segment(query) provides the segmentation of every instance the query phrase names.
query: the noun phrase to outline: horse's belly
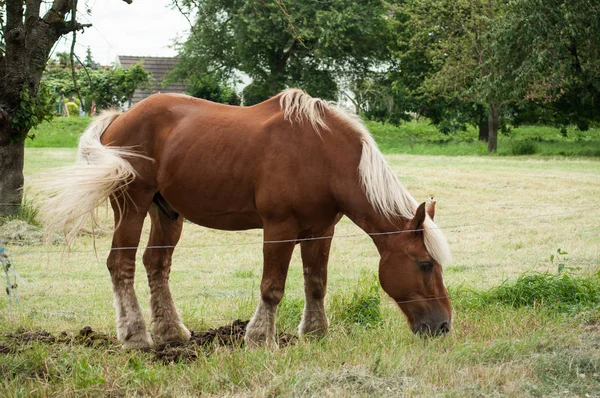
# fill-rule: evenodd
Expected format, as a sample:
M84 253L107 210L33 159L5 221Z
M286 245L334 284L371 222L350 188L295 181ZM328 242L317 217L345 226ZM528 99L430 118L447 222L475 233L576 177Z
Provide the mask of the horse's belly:
M256 212L216 214L209 214L202 212L195 211L188 214L182 211L182 214L185 218L194 223L209 228L224 230L230 230L232 231L262 228L262 221Z
M237 185L240 189L233 190L229 189L225 190L221 187L212 186L207 182L200 178L193 184L185 184L174 179L172 184L160 190L167 203L178 213L193 223L210 228L224 230L242 230L262 228L262 221L255 207L252 192L249 188L244 189L242 184Z

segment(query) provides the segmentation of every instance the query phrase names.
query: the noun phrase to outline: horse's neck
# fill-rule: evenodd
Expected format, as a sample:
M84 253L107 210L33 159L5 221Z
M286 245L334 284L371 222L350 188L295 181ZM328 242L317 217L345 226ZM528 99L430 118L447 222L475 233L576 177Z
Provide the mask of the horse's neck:
M387 219L378 213L372 206L370 209L364 209L360 212L354 212L346 214L352 221L372 238L380 253L386 250L389 241L389 237L398 231L406 230L408 221L402 217L398 217L392 220Z

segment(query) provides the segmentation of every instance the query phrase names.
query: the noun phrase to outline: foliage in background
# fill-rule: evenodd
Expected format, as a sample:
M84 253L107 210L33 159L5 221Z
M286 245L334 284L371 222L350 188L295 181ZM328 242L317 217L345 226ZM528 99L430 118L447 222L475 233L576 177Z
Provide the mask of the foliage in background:
M388 14L394 41L391 47L393 62L384 65L377 76L362 76L357 85L356 98L366 116L376 120L394 123L409 119L410 113L426 116L444 133L457 133L469 124L479 127L479 139L489 141L488 150L496 151L495 138L498 131L508 131L508 124L550 123L562 126L573 124L583 130L599 120L600 44L600 3L585 0L569 1L541 0L496 1L488 0L410 0L390 3Z
M518 156L521 155L534 155L537 151L537 147L535 143L531 140L527 139L527 140L516 141L512 143L511 148L511 153Z
M227 2L208 0L199 3L189 0L173 1L186 12L197 16L190 37L180 45L180 62L175 72L177 78L192 81L203 79L206 74L213 75L221 82L230 82L236 79L238 71L246 74L254 81L254 86L248 90L246 104L262 101L277 93L287 86L296 86L307 90L310 94L328 99L335 99L337 95L336 77L344 75L360 75L373 66L385 60L387 56L387 44L390 39L387 29L384 1L378 0L363 0L350 2L339 0L323 1L273 2L236 0Z
M230 87L219 80L214 73L206 73L189 80L187 85L188 93L194 97L209 100L214 102L225 103L231 105L241 105L241 100L233 87ZM170 79L174 79L172 76Z
M511 85L512 91L527 103L529 112L537 119L542 114L544 122L560 126L577 125L579 129L586 130L592 124L600 121L600 32L600 2L587 0L517 0L509 3L507 11L491 38L493 49L499 65L514 74L515 78ZM523 116L526 122L532 122Z
M508 89L512 78L497 67L491 43L488 38L505 9L507 1L479 0L409 0L396 9L395 20L397 27L397 55L401 69L394 74L397 78L396 86L405 87L413 98L413 111L431 118L445 133L462 129L468 123L481 127L482 135L487 134L489 152L496 152L497 134L500 127L500 112L502 105L513 99Z
M129 68L115 67L98 67L89 53L85 62L91 66L76 65L76 74L82 96L85 102L86 112L89 112L92 101L96 102L97 109L104 109L116 106L130 101L136 89L148 87L151 83L150 73L146 71L140 63ZM67 53L59 53L55 59L49 62L42 79L44 83L53 93L55 102L66 100L75 97L75 91L71 74L70 61Z

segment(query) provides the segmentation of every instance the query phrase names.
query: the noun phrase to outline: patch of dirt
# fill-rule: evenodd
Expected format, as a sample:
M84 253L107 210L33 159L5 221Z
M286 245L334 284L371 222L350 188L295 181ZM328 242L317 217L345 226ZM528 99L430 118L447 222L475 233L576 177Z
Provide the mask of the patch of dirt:
M7 354L11 352L12 351L10 347L8 345L2 344L0 342L0 354Z
M21 345L25 345L32 342L40 342L50 344L58 343L69 344L77 344L92 347L108 347L117 345L117 339L111 336L93 331L91 327L86 326L76 335L71 335L66 332L62 332L56 336L46 331L41 330L37 331L29 331L24 329L20 329L13 333L6 334L5 336L8 340Z
M155 359L166 363L182 361L183 362L193 362L200 354L207 355L210 349L216 346L226 346L236 348L242 348L244 345L244 336L247 325L250 321L242 321L238 319L231 324L201 332L191 331L192 335L189 342L184 344L168 344L157 347L151 351L155 354ZM297 341L297 336L281 332L278 336L278 342L280 349Z
M238 319L231 324L199 332L191 331L191 338L189 342L176 344L166 344L147 351L154 355L154 360L165 363L178 362L193 362L201 355L208 355L215 347L224 346L240 349L245 345L243 339L248 321L242 321ZM55 336L44 330L32 331L21 329L4 336L8 344L0 341L0 354L7 354L19 351L19 347L35 342L50 344L60 344L83 345L89 347L107 349L111 352L116 352L119 345L116 337L94 331L90 326L86 326L75 335L63 332ZM278 336L278 343L280 348L293 344L298 340L297 336L281 332Z

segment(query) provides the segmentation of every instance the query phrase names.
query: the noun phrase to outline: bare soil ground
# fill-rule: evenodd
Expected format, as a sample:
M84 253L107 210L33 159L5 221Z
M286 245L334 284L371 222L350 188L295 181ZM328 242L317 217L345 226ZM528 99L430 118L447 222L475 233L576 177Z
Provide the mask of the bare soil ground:
M244 348L245 344L243 339L248 321L243 321L238 319L227 325L202 331L191 331L192 336L188 343L162 345L146 351L153 355L154 359L165 363L178 362L191 362L197 359L199 355L209 355L216 345L240 349ZM64 331L56 335L42 330L33 330L19 329L15 332L5 334L4 339L0 339L0 354L15 354L27 348L32 343L82 345L88 347L105 349L109 353L119 349L119 344L115 336L95 331L89 325L80 330L78 334L74 334ZM284 333L278 333L278 344L280 348L293 344L298 338L292 334Z

